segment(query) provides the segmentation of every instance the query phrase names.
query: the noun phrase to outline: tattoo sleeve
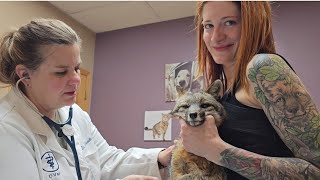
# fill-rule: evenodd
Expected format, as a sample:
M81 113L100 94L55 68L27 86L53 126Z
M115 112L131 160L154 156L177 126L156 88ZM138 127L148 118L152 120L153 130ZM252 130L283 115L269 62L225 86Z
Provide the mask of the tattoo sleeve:
M221 153L222 159L222 164L231 169L251 179L320 179L320 114L308 93L298 77L283 59L277 55L267 54L260 54L255 57L249 65L248 70L248 75L250 86L256 98L260 103L269 120L283 141L294 154L296 158L285 158L267 157L236 148L232 149L227 149Z
M249 179L264 180L272 180L276 179L281 180L319 180L320 176L320 172L318 168L306 161L301 159L295 158L277 158L267 157L250 152L237 148L231 148L223 151L221 154L222 159L221 162L224 166L236 172Z

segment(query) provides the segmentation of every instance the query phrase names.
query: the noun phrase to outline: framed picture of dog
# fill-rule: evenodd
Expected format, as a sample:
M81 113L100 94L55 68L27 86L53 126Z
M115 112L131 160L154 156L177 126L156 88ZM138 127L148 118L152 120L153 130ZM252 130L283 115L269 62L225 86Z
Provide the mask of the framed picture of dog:
M198 75L197 72L198 65L196 61L188 61L190 62L185 62L169 64L165 64L165 101L168 102L176 101L177 99L188 92L188 91L195 92L203 89L204 81L204 80L202 75Z
M168 110L166 111L145 111L144 133L144 140L147 141L171 141L171 128L172 130L171 118L168 113L171 112Z

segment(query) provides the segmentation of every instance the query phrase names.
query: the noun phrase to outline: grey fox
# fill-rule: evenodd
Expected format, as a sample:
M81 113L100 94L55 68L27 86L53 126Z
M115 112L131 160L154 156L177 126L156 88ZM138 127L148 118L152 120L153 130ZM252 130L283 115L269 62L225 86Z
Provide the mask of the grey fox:
M179 118L185 120L188 125L193 126L198 126L204 123L205 117L207 115L212 115L215 119L217 126L218 126L222 123L224 118L226 115L225 111L223 107L218 101L220 97L219 94L222 87L222 83L220 80L216 80L206 92L202 91L193 93L189 92L185 95L181 97L177 100L176 105L170 113L175 119ZM200 157L186 151L183 147L182 143L178 140L175 148L172 153L171 165L170 170L170 175L172 180L221 180L226 179L225 173L222 167L211 162L202 157Z

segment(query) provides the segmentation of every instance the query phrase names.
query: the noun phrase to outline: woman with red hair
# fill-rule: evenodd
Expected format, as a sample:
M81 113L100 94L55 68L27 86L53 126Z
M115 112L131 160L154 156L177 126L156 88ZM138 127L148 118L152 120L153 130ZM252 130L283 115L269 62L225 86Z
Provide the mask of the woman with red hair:
M236 180L241 179L320 179L320 114L306 89L299 78L284 58L276 54L271 24L271 7L269 2L255 1L223 2L210 1L212 2L199 2L197 8L198 48L198 54L199 72L204 75L206 84L209 85L217 79L221 79L224 84L221 101L227 113L227 118L219 128L216 127L212 116L207 116L204 124L196 128L188 126L181 120L181 130L180 134L187 151L203 157L226 168L228 179Z

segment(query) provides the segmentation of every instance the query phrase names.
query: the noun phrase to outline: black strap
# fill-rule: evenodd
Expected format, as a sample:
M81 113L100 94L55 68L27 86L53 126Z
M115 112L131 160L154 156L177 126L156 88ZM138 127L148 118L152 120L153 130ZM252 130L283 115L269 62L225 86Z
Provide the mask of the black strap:
M294 69L293 68L289 63L282 55L278 54L275 54L281 57L293 71L296 73Z

